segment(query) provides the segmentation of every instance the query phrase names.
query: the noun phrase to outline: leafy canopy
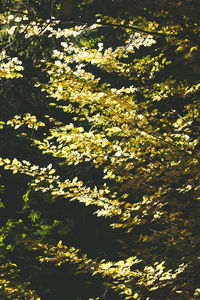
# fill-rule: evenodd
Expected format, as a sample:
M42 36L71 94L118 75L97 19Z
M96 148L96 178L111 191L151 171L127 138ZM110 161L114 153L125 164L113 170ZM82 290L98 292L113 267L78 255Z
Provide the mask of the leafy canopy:
M127 5L119 1L124 13L129 15L125 20L118 10L117 17L98 15L96 21L83 24L79 22L73 26L64 26L65 22L53 18L40 20L32 19L27 11L23 15L2 13L0 37L2 43L9 42L0 53L1 66L0 73L1 80L16 80L16 85L26 73L27 62L38 45L49 45L40 55L37 51L32 62L34 69L38 74L32 88L34 92L39 90L48 108L45 116L28 113L14 116L7 121L5 127L11 127L21 139L27 139L49 163L45 166L25 159L1 157L0 164L5 170L10 170L15 174L26 174L30 180L30 187L33 192L42 192L50 197L46 205L58 199L65 201L77 201L94 208L96 217L109 218L110 226L117 231L125 231L130 241L124 247L120 260L113 261L105 257L91 258L80 250L27 230L25 235L19 235L15 243L33 251L39 251L38 260L43 263L53 262L58 266L69 262L75 265L78 272L88 273L103 278L108 286L127 299L157 299L169 297L175 299L185 299L199 295L199 224L199 126L199 96L200 78L198 41L200 28L196 20L196 14L193 10L185 11L188 2L180 1L179 8L186 12L181 18L170 14L177 2L167 1L156 1L164 10L159 10L153 6L147 11L149 1L144 1L146 10L136 5L136 11L127 11ZM26 299L38 299L34 291L16 287L16 278L12 281L14 269L12 263L2 265L3 275L11 277L0 282L0 291L12 298L29 297ZM23 209L30 209L29 217L33 223L39 223L42 213L32 210L31 201L28 196L23 198ZM19 47L25 44L27 48L20 52L13 50L12 43L20 40ZM99 176L91 181L87 180L86 171ZM5 238L6 224L2 230L2 242ZM5 271L9 267L12 271Z

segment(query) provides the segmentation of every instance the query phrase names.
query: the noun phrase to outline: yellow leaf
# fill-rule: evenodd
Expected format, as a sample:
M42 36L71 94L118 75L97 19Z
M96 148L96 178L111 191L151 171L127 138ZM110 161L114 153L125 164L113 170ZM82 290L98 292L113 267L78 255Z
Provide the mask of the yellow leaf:
M132 295L132 290L130 288L126 288L128 289L125 289L125 294L128 295Z
M4 158L4 163L9 164L10 164L11 161L7 158L5 160Z
M15 157L12 162L12 165L18 165L18 161Z
M61 248L62 244L62 240L60 240L57 245L58 248Z

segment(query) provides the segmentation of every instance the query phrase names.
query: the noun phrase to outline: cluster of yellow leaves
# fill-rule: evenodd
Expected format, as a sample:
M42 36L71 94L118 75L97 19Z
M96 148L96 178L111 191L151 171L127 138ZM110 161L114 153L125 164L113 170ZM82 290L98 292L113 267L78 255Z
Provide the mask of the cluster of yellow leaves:
M5 50L2 50L0 54L0 79L3 78L17 78L22 77L22 74L18 71L23 71L24 67L23 69L22 62L16 57L12 57L12 58L7 55Z
M22 299L39 300L40 300L40 296L39 298L35 291L29 288L30 283L28 282L20 282L18 276L19 270L18 270L16 265L11 263L7 263L5 264L1 264L0 267L1 271L0 280L0 294L2 298L7 297L7 299L14 299L18 300Z
M146 266L142 269L140 265L141 260L136 257L129 257L124 260L120 260L116 262L96 259L96 260L88 258L87 254L81 254L79 249L72 247L70 248L65 245L62 245L62 240L54 247L50 247L46 244L44 244L39 241L25 241L27 247L32 250L42 250L43 254L40 258L40 262L53 262L58 266L62 265L69 261L71 263L77 265L77 273L89 273L93 276L100 276L106 278L108 286L126 297L124 299L142 299L139 291L141 285L145 285L152 291L157 289L166 285L184 271L186 265L182 264L174 271L165 269L165 261L157 262L152 266Z
M31 128L36 130L39 128L37 127L42 127L46 125L43 122L39 121L38 122L36 117L31 115L30 113L27 113L23 116L19 116L17 115L12 119L7 122L7 124L15 128L13 129L18 129L20 126L25 125L29 128Z

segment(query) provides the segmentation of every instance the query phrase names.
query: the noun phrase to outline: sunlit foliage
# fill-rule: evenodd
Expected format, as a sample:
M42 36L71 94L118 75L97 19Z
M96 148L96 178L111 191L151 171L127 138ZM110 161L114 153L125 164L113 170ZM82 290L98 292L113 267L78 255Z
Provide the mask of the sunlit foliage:
M55 42L42 56L34 57L33 66L40 74L35 81L34 89L40 92L50 110L45 116L36 116L29 113L13 116L4 126L14 129L20 139L26 139L31 142L32 147L38 149L43 157L51 161L45 166L17 158L0 157L0 164L4 170L10 170L15 174L26 174L30 179L30 190L45 193L52 202L59 198L66 202L75 201L94 207L96 217L108 218L112 229L126 232L130 240L121 253L121 259L114 261L104 257L91 258L80 250L62 243L48 242L41 233L20 235L12 244L22 245L30 251L39 251L38 260L42 263L54 263L59 266L68 262L76 266L76 270L105 280L106 285L127 299L187 299L199 296L199 262L200 258L199 243L200 210L199 201L200 179L199 156L199 89L200 85L199 52L198 40L200 27L193 18L185 14L181 21L168 15L170 10L157 11L152 8L152 14L140 15L141 6L136 14L129 14L125 21L124 17L97 16L96 22L64 28L62 21L55 19L46 19L40 22L29 17L29 13L25 11L25 16L2 14L0 37L12 43L12 35L20 36L28 47L41 38ZM15 281L14 266L6 262L2 268L2 280L0 288L13 299L21 299L19 293L23 294L22 299L37 299L33 290L27 290L28 283L22 283L20 291ZM20 57L5 48L0 54L0 76L2 80L21 79L25 68ZM89 166L89 173L94 174L98 170L101 178L88 182L84 172L85 166ZM32 209L29 213L29 217L35 225L40 219L40 212ZM115 32L113 44L109 44L104 30ZM22 206L26 210L31 202L28 193L24 196ZM3 244L6 229L3 226L1 239ZM65 116L62 120L57 117L55 111ZM63 175L62 168L67 168L68 172ZM156 20L151 19L154 11ZM40 233L44 226L40 223ZM4 279L5 272L9 279Z

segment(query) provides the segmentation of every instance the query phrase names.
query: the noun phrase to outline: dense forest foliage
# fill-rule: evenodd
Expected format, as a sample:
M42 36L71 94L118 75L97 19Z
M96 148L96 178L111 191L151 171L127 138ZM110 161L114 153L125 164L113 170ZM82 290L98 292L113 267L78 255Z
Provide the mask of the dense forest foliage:
M0 258L0 299L83 300L109 300L132 299L147 300L200 299L200 136L199 132L200 126L200 4L198 0L73 0L54 1L48 0L0 0Z

